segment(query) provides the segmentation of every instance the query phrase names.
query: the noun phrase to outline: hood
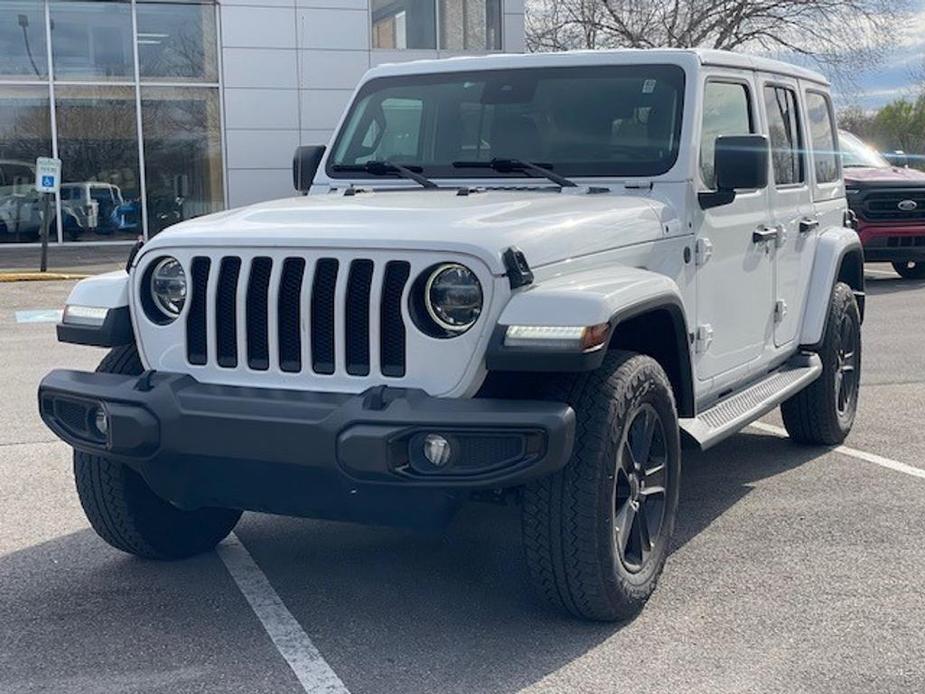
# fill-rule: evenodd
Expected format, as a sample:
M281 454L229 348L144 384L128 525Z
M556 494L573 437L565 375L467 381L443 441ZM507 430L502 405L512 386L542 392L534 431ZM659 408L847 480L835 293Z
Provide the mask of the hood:
M171 227L146 244L145 253L158 248L185 246L357 248L392 250L443 250L480 256L496 274L503 274L502 252L513 246L520 248L533 268L609 249L658 239L663 225L675 217L663 204L637 196L542 190L486 191L460 195L454 190L403 190L362 192L353 195L325 194L275 201L198 218Z
M863 187L884 186L888 187L925 186L925 172L910 168L892 167L850 167L844 169L844 176L847 187Z

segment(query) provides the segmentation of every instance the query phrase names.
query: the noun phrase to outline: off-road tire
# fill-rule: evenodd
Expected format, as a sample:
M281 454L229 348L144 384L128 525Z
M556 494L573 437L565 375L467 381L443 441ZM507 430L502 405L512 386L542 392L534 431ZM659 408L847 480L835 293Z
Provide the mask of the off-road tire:
M904 261L892 263L893 270L903 278L910 280L921 280L925 279L925 262L919 262Z
M101 538L116 549L144 558L165 560L185 558L211 550L231 532L241 515L241 511L211 508L183 511L157 496L138 473L125 465L105 458L74 451L74 474L79 498L90 524ZM136 347L132 345L113 349L98 366L97 372L137 375L143 371Z
M791 439L800 443L811 445L837 445L842 443L852 428L856 414L861 368L860 312L853 291L847 284L838 282L833 289L823 340L817 352L822 361L823 369L822 375L807 387L783 403L780 408L784 425ZM839 369L839 351L842 340L841 332L844 321L849 321L856 333L856 356L854 389L850 403L845 412L840 413L837 400L836 385Z
M543 387L545 398L569 403L577 413L575 445L571 459L560 472L529 484L524 490L522 509L522 534L528 567L536 592L549 603L580 618L603 621L628 620L638 613L654 590L668 554L677 511L680 476L680 445L676 408L671 385L661 366L650 357L622 351L611 351L598 371L553 378ZM619 452L625 432L642 406L657 413L663 427L667 462L665 466L671 483L665 485L663 525L649 556L649 562L633 574L623 564L615 539L615 491Z

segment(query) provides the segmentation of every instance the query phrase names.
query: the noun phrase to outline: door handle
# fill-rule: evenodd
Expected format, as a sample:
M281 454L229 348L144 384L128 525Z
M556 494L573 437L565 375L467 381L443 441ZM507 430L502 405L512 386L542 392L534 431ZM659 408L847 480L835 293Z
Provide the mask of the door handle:
M753 233L752 237L753 243L757 243L776 242L779 236L779 229L775 227L763 226L759 226Z
M799 225L799 230L801 234L806 234L811 232L817 229L820 225L819 220L815 218L805 217L800 220Z

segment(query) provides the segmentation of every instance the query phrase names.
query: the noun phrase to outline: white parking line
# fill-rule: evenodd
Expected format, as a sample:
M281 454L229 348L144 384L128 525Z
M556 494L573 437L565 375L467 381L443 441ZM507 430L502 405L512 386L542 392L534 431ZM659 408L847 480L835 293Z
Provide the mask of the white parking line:
M838 453L881 466L885 468L923 479L925 479L925 469L918 468L887 458L874 454L858 450L842 445L831 450ZM765 432L784 437L788 436L786 430L780 427L760 422L754 422L750 426Z
M347 688L327 663L294 617L288 610L252 557L234 533L217 547L217 553L279 652L291 668L307 693L349 694Z

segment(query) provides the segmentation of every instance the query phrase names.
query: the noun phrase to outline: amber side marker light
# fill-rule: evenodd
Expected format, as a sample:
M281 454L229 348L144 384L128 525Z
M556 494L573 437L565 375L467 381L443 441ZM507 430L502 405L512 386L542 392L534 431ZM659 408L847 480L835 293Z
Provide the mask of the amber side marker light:
M611 327L609 323L603 323L590 326L529 326L513 325L507 327L503 346L511 348L529 348L553 351L576 352L593 352L605 346L610 335Z

